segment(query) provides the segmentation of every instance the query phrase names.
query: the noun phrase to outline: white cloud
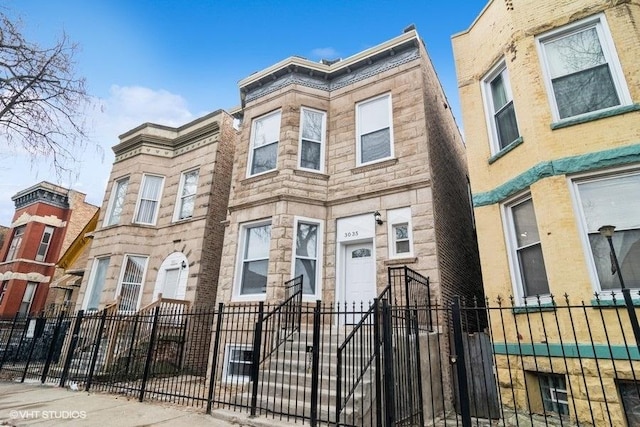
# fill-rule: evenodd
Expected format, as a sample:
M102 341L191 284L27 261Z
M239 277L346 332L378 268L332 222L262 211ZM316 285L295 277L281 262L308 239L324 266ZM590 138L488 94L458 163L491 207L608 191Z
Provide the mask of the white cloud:
M75 154L78 161L73 167L75 172L60 178L56 177L48 159L38 159L34 162L31 157L19 152L7 152L0 147L0 154L5 160L0 168L0 219L0 225L10 225L15 208L10 198L16 193L44 180L88 194L87 201L96 205L101 205L114 157L111 147L119 142L118 136L135 127L146 122L150 122L170 126L180 126L196 118L189 110L186 100L181 96L162 89L158 90L137 86L119 86L115 85L111 87L109 97L105 99L96 98L87 112L86 120L91 144L82 150L77 150ZM102 153L94 148L95 144L102 148Z
M330 60L339 58L339 54L334 48L330 47L326 47L322 48L317 48L312 50L312 56L313 56L319 59L328 59Z

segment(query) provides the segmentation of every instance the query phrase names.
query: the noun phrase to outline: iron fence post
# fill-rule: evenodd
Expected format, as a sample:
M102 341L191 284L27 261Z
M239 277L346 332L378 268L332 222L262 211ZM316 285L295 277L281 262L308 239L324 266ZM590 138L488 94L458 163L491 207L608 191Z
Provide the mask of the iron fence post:
M341 397L342 389L342 367L343 363L342 356L342 351L338 348L337 356L336 379L336 405L335 416L336 418L335 423L336 427L340 425L340 413L342 409L342 395Z
M95 346L90 364L85 390L88 392L91 386L97 360L99 354L99 350L101 343L107 314L107 310L105 308L102 312L99 328L97 332L97 336Z
M420 345L420 333L418 321L418 311L417 306L414 311L414 319L413 324L415 336L416 374L417 387L418 395L418 401L419 425L424 427L424 404L423 400L422 377Z
M11 328L8 339L5 345L5 348L0 359L0 372L6 360L13 334L19 315L17 312L15 316L14 316Z
M135 344L136 336L138 328L139 320L139 313L136 313L134 320L134 325L133 327L129 349L126 361L126 366L125 373L128 377L131 363L131 359L133 358L133 353L135 348Z
M385 414L384 425L390 427L395 423L395 382L393 364L392 322L391 309L387 300L383 298L382 303L383 337L383 352L384 380Z
M319 377L319 364L320 342L320 307L321 301L317 299L313 315L313 331L312 344L313 348L312 353L312 362L311 395L310 423L311 427L315 427L317 425L318 413L318 399Z
M468 385L466 371L466 365L463 338L460 304L460 299L457 295L452 303L452 315L454 338L454 343L455 355L452 355L452 362L456 366L458 393L460 408L460 412L463 427L471 427L471 419L469 401Z
M264 308L264 302L259 302L258 316L258 320L255 327L252 357L252 368L251 372L252 390L250 414L252 416L256 416L258 387L259 369L261 349L262 339L263 320Z
M380 347L381 346L380 327L380 301L377 297L374 301L374 347L375 369L375 386L376 422L376 426L382 426L382 371L381 373L382 365Z
M29 347L29 351L21 380L21 383L25 381L29 366L30 366L31 360L35 346L35 345L39 338L38 333L38 320L43 319L44 321L43 312L39 317L31 318L28 323L28 324L32 321L36 322L35 326L33 330L34 331L31 343Z
M149 376L153 359L153 354L155 343L156 336L157 332L157 327L160 307L156 306L154 310L154 314L151 334L148 347L143 376L142 380L140 393L139 400L141 402L143 401L146 388L146 384Z
M79 337L80 328L81 326L84 314L84 310L80 310L77 314L72 333L72 337L67 352L63 369L60 380L59 386L64 387L75 351Z
M212 360L209 383L206 413L210 415L211 413L214 394L215 385L216 377L216 370L218 358L220 339L222 326L223 310L224 306L223 303L219 303L218 316L216 323L215 336L213 351Z
M41 377L41 383L45 383L53 356L57 342L61 326L65 313L64 311L61 311L57 319L48 352L47 353L47 358L43 370Z

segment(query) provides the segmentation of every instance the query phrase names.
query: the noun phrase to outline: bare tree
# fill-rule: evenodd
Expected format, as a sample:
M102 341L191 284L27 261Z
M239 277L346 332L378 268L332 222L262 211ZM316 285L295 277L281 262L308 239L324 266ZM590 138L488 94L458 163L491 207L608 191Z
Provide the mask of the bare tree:
M4 13L0 12L0 144L3 139L7 147L18 152L24 149L31 157L32 161L38 158L45 158L54 168L58 176L69 171L68 164L76 159L76 154L88 141L85 131L84 111L89 102L84 79L75 76L73 59L78 47L70 41L64 33L53 47L44 48L25 40L21 33L20 22L13 23Z

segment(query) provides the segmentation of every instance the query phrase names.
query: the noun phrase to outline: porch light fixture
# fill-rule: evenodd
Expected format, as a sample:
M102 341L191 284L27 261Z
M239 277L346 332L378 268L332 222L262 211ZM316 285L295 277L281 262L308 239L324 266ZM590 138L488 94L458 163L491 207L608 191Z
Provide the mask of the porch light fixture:
M640 328L630 292L625 286L619 263L614 246L613 245L612 238L616 227L612 225L603 225L598 230L601 235L607 239L609 245L613 268L615 268L615 273L613 270L611 274L617 273L630 321L638 349L640 350Z
M185 261L183 260L181 264L181 268L184 269L188 266L187 265Z
M383 223L383 219L382 221L381 215L378 210L374 212L374 217L375 221L378 225L382 225Z

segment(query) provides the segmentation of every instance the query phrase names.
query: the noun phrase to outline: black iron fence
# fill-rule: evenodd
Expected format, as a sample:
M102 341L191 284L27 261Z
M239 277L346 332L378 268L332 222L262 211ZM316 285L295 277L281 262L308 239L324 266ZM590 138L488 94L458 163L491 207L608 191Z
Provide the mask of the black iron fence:
M457 301L443 307L432 302L426 280L405 269L390 269L389 287L371 304L353 305L302 302L299 278L287 283L290 289L283 304L219 304L215 310L203 311L174 306L155 306L136 314L122 314L109 309L93 313L63 311L29 318L0 319L0 376L6 379L33 380L81 389L123 394L142 400L194 406L208 413L219 408L281 420L297 420L314 425L384 426L397 425L470 425L640 426L640 352L632 334L628 312L616 294L578 302L550 297L519 303L513 299L488 301Z

